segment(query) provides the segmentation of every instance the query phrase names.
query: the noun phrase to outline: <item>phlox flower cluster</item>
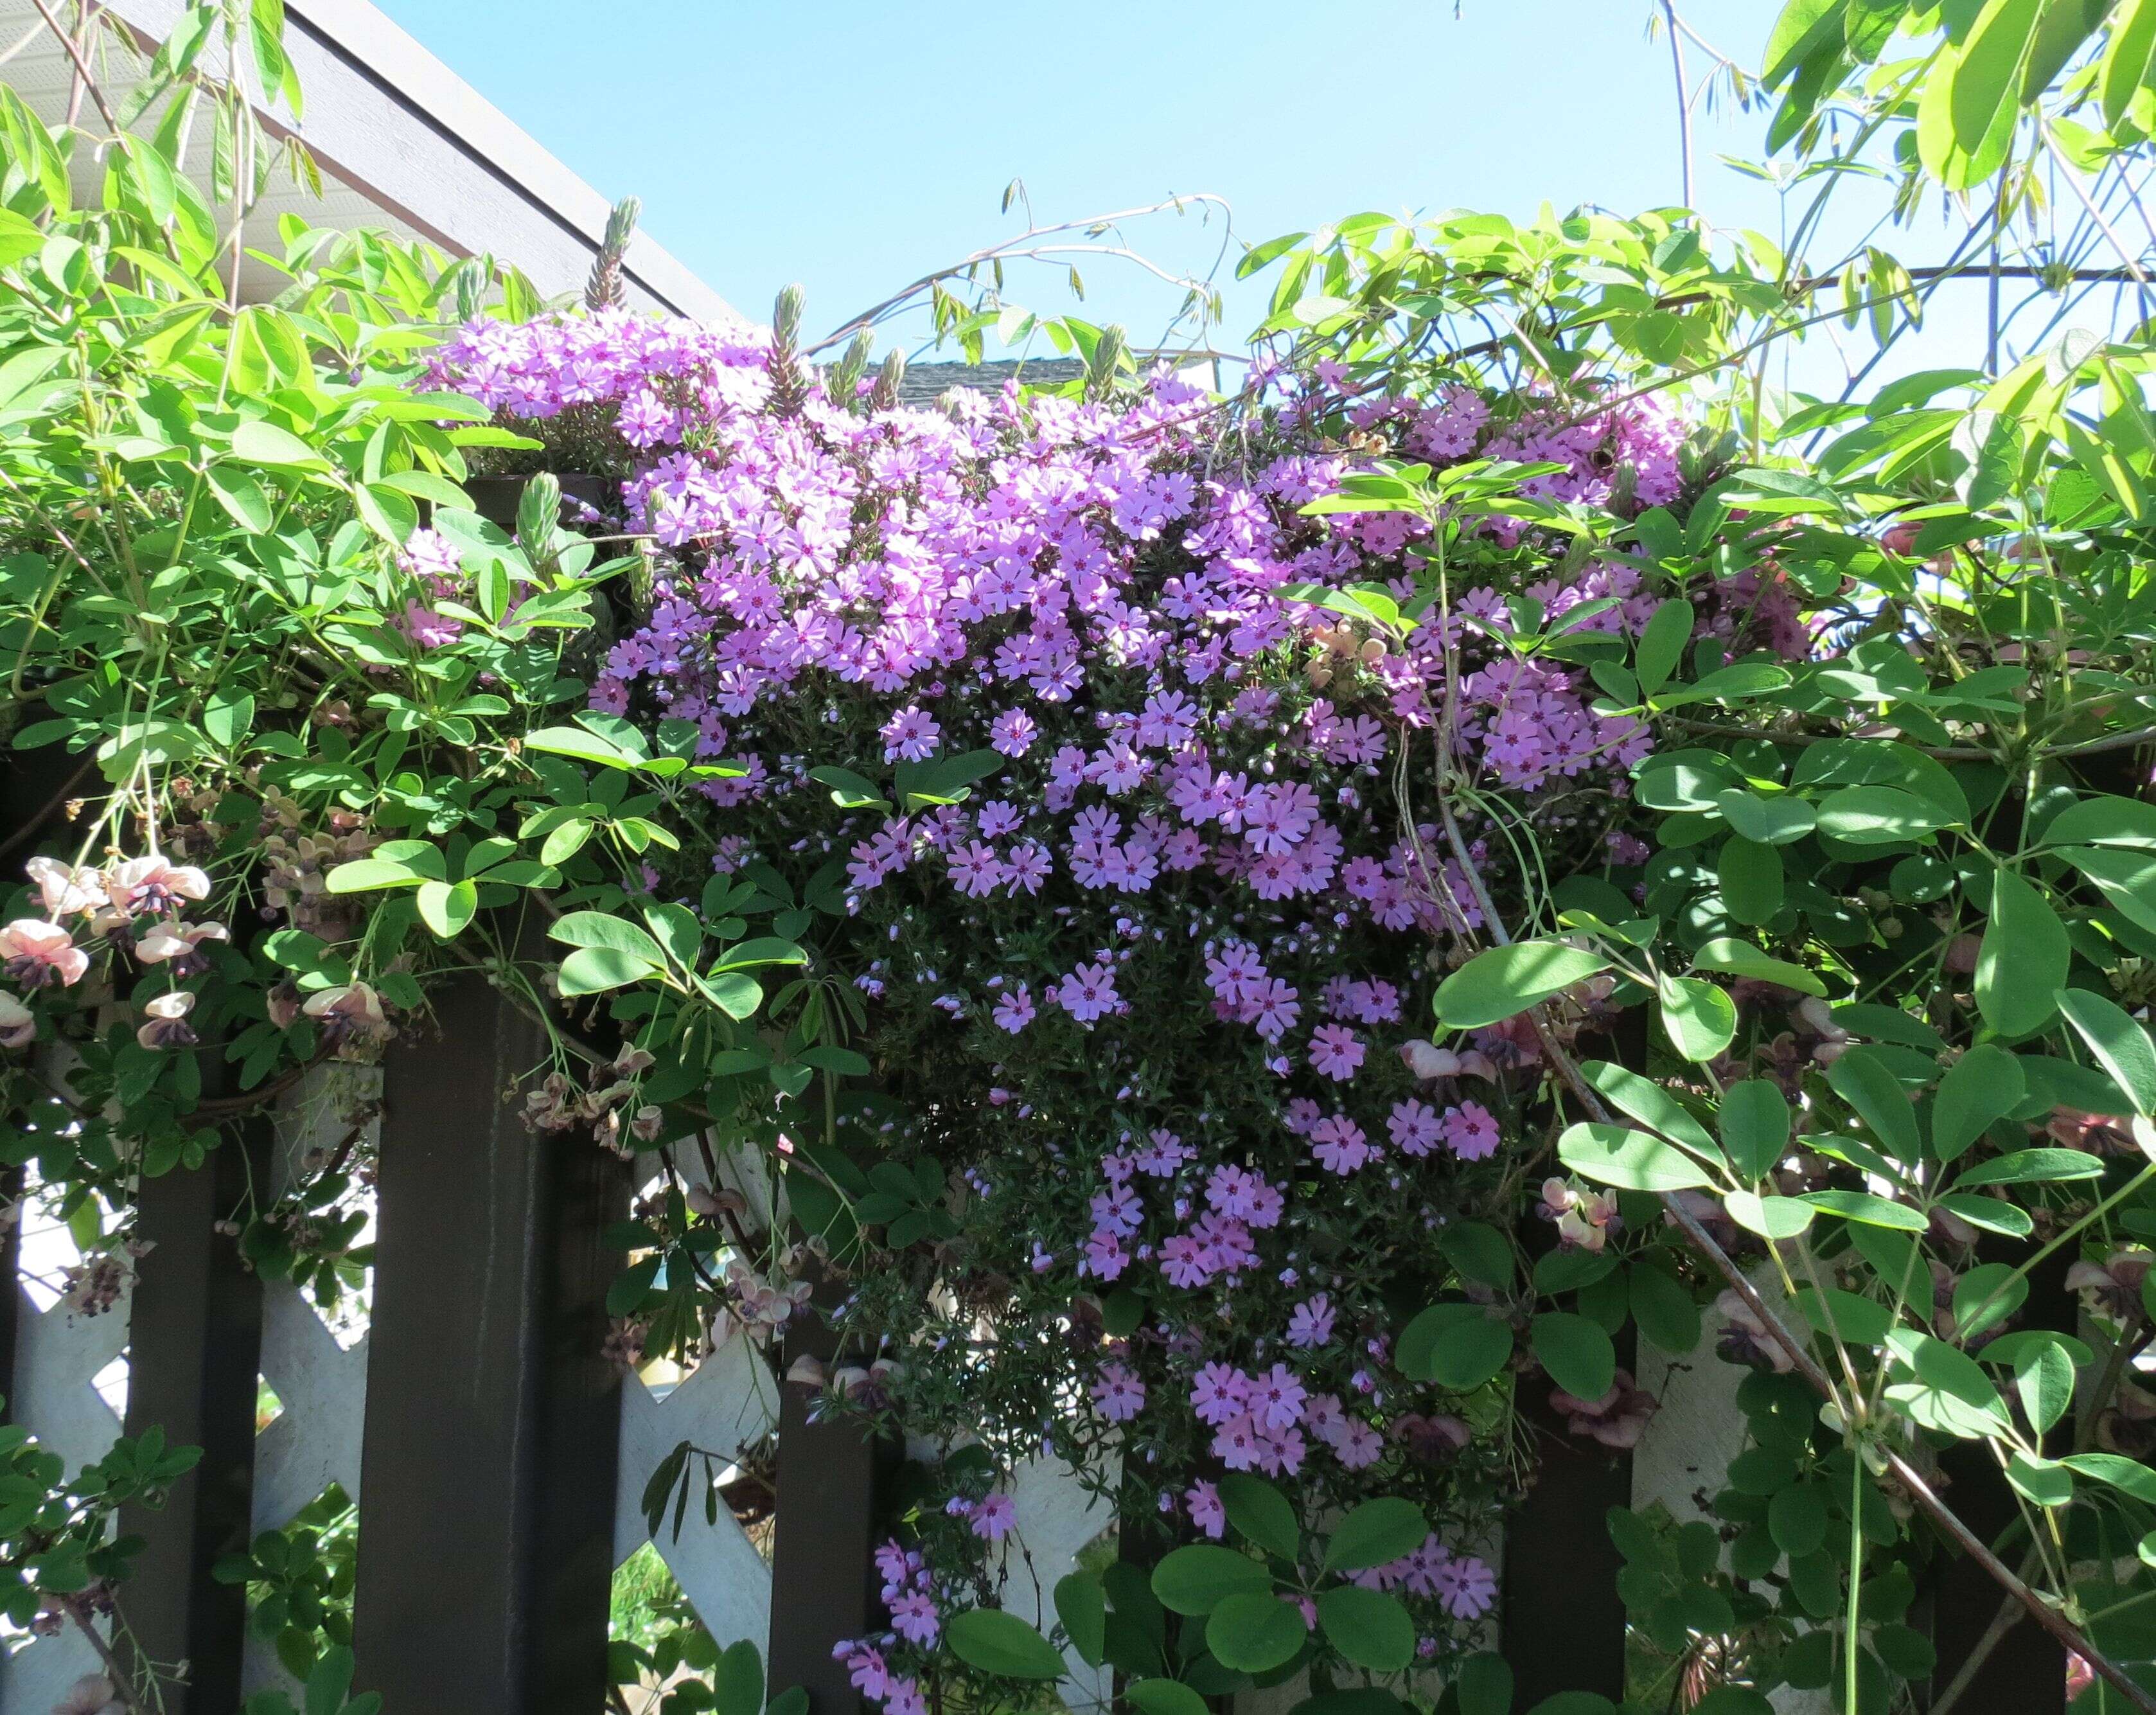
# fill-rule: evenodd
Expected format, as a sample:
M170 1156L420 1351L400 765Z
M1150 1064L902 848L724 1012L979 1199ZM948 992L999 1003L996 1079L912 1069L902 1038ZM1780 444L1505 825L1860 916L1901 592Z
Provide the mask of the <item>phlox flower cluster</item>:
M1415 1039L1436 976L1481 909L1428 806L1398 793L1450 699L1466 761L1592 868L1609 862L1604 826L1565 807L1583 783L1607 798L1649 742L1643 727L1594 715L1585 675L1554 660L1517 664L1481 625L1524 594L1554 612L1607 598L1585 624L1630 629L1656 605L1630 565L1598 563L1559 576L1553 546L1503 531L1470 540L1452 604L1399 638L1368 634L1288 593L1289 585L1374 583L1413 596L1419 521L1404 514L1303 516L1353 468L1316 402L1274 413L1232 454L1201 441L1194 388L1164 371L1117 400L961 392L937 409L869 408L775 362L754 336L603 316L467 332L436 377L524 420L585 408L617 412L631 459L622 509L662 550L648 606L608 654L590 693L601 711L685 721L742 773L711 783L712 866L826 878L847 915L819 952L867 1004L857 1047L879 1069L876 1099L841 1117L840 1141L865 1157L934 1157L953 1184L960 1237L939 1248L934 1305L898 1269L865 1271L844 1312L853 1338L905 1356L891 1402L913 1435L986 1447L1000 1471L1052 1452L1105 1486L1142 1484L1173 1520L1219 1535L1218 1476L1254 1471L1293 1486L1317 1510L1384 1492L1414 1495L1436 1521L1502 1482L1503 1451L1477 1446L1443 1392L1402 1375L1390 1352L1399 1288L1440 1276L1449 1213L1496 1177L1507 1131L1537 1072L1533 1040L1494 1030L1458 1054ZM1358 415L1432 460L1491 454L1558 464L1552 497L1623 506L1676 496L1677 424L1627 406L1568 424L1455 388L1430 402L1379 401ZM896 1548L885 1577L893 1634L848 1647L855 1684L902 1715L919 1706L917 1663L947 1599ZM1432 1541L1389 1578L1435 1635L1489 1607L1490 1569ZM1014 1523L1008 1498L968 1483L921 1525L984 1591ZM885 802L847 809L810 771L836 766L875 784ZM693 901L701 878L681 873L656 886ZM1118 1448L1146 1448L1118 1479Z

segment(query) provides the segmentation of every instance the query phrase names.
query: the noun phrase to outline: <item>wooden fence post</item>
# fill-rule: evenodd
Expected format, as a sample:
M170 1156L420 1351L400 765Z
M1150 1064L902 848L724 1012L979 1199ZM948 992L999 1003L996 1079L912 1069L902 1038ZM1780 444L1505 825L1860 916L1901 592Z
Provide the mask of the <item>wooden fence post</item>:
M585 1133L535 1133L501 1097L509 1083L543 1062L546 1032L475 973L452 981L434 999L441 1034L398 1040L385 1057L373 1311L370 1334L354 1623L359 1686L382 1693L387 1711L455 1710L458 1715L589 1715L606 1705L608 1626L620 1396L619 1378L603 1353L605 1291L618 1261L601 1242L626 1183L619 1166Z
M834 1646L882 1628L872 1555L880 1534L883 1491L897 1449L865 1433L859 1421L847 1418L808 1419L821 1389L788 1380L781 1389L778 1482L767 1679L773 1694L798 1685L808 1692L810 1715L861 1715L866 1706L832 1651ZM839 1352L835 1332L820 1316L802 1315L790 1322L783 1359L788 1369L803 1356L832 1365ZM814 1304L824 1312L844 1300L844 1283L827 1276L819 1281Z
M1515 1407L1536 1438L1537 1461L1534 1484L1506 1526L1501 1593L1501 1649L1515 1675L1515 1707L1527 1709L1561 1692L1587 1692L1620 1702L1625 1694L1627 1615L1616 1581L1624 1561L1605 1523L1610 1508L1631 1506L1633 1457L1569 1432L1569 1419L1549 1404L1553 1381L1535 1373L1515 1379ZM1648 1052L1645 1008L1635 1007L1618 1017L1609 1035L1581 1038L1576 1050L1582 1059L1608 1058L1645 1076ZM1523 1248L1531 1260L1555 1247L1554 1230L1539 1214L1527 1214L1521 1234ZM1635 1373L1637 1332L1628 1322L1614 1340L1619 1369Z
M122 1591L123 1646L165 1672L184 1662L185 1687L167 1692L164 1707L172 1715L226 1715L239 1705L247 1611L245 1586L218 1582L211 1574L218 1558L243 1550L249 1540L262 1303L260 1279L243 1266L235 1240L214 1228L234 1214L267 1168L274 1123L265 1113L247 1120L197 1168L141 1180L137 1191L137 1235L152 1246L138 1261L129 1319L130 1371L125 1433L134 1438L157 1427L172 1445L201 1447L201 1461L173 1485L163 1507L123 1508L119 1528L146 1543Z
M1981 1693L1965 1704L1971 1708L2010 1710L2016 1715L2061 1715L2066 1707L2066 1656L2062 1646L2041 1628L2017 1615L2016 1622L1994 1647L1981 1670ZM1990 1628L2006 1599L1999 1584L1975 1564L1942 1545L1930 1590L1931 1630L1938 1659L1932 1677L1931 1698L1943 1693ZM2000 1534L2021 1517L2021 1509L1985 1443L1957 1442L1940 1455L1940 1466L1948 1481L1944 1500L1976 1535L1997 1547ZM2078 1307L2064 1279L2075 1255L2071 1247L2048 1258L2030 1273L2030 1296L2013 1326L2073 1332ZM2044 1452L2054 1458L2072 1451L2076 1416L2070 1411L2045 1438ZM2021 1254L2021 1246L1982 1244L1978 1249L1980 1260L2013 1261ZM2009 1565L2018 1564L2027 1545L1999 1549Z
M1515 1408L1536 1435L1537 1463L1533 1486L1505 1527L1501 1603L1501 1650L1514 1672L1516 1708L1527 1709L1561 1692L1589 1692L1621 1702L1625 1693L1626 1613L1616 1582L1624 1564L1605 1522L1609 1509L1632 1504L1632 1457L1569 1432L1568 1418L1548 1404L1553 1381L1536 1374L1516 1381ZM1616 1340L1619 1368L1633 1369L1635 1332L1629 1326Z

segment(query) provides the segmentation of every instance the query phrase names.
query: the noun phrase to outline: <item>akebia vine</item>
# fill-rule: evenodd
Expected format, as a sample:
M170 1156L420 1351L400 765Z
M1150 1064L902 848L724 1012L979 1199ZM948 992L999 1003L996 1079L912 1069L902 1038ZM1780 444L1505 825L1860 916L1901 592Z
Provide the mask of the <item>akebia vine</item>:
M240 307L218 281L227 226L152 146L115 142L99 206L70 206L64 135L9 122L0 260L0 610L14 751L62 783L8 861L0 997L10 1164L76 1239L69 1313L108 1312L136 1255L136 1189L224 1146L232 1123L274 1103L339 1106L344 1139L230 1222L249 1264L333 1304L366 1283L367 1113L337 1074L428 1030L434 983L475 968L547 1028L547 1059L503 1098L559 1146L613 1151L634 1183L607 1351L626 1368L747 1340L777 1381L788 1327L827 1317L841 1354L784 1377L912 1454L876 1561L887 1625L842 1646L853 1683L889 1712L1050 1703L1081 1666L1148 1715L1295 1683L1316 1715L1405 1707L1505 1715L1513 1676L1490 1646L1504 1522L1547 1452L1521 1407L1596 1451L1636 1446L1661 1405L1619 1343L1742 1368L1748 1440L1707 1522L1615 1515L1642 1698L1739 1715L1789 1685L1881 1712L1938 1668L1917 1605L1943 1555L1971 1553L2071 1649L2092 1707L2148 1707L2156 1539L2150 1247L2156 1240L2156 638L2144 339L2071 341L2001 368L1918 375L1864 404L1785 396L1758 354L1897 280L1876 254L1836 285L1691 216L1356 218L1250 251L1277 285L1244 387L1217 396L1105 330L926 285L940 332L1045 338L1086 359L1082 380L900 403L901 362L809 362L791 290L766 329L650 319L619 306L620 216L584 308L542 306L514 271L295 228L278 302ZM190 1456L145 1436L82 1472L12 1431L0 1545L11 1621L85 1627L127 1599L112 1510L170 1483ZM285 1660L341 1704L352 1667L320 1534L234 1561ZM1114 1518L1114 1552L1036 1592L1013 1485L1040 1461L1068 1465ZM2092 21L2025 117L2033 148L2103 113L2118 155L2142 146ZM1804 3L1769 54L1804 101L1882 49ZM1921 95L1880 70L1872 120L1916 127L1908 182L1970 182ZM1960 1524L1942 1453L1983 1449L2020 1517L1989 1544ZM2006 8L1971 32L1912 12L1905 32L1967 95ZM762 1681L689 1620L634 1664ZM2088 1315L2071 1330L2028 1314L2031 1271L2061 1258ZM705 1456L685 1445L647 1497L674 1517ZM149 101L196 86L176 51Z

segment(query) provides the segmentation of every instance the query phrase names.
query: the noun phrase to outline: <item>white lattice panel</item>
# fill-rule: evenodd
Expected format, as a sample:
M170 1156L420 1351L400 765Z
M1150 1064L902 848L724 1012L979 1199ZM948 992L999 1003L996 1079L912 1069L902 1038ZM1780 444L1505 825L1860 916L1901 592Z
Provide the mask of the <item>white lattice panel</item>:
M1067 1463L1046 1456L1019 1467L1009 1487L1014 1512L1014 1529L1003 1545L1004 1607L1045 1630L1057 1621L1052 1595L1056 1584L1076 1569L1079 1554L1114 1522L1113 1504L1101 1495L1091 1492ZM1073 1650L1065 1651L1070 1674L1059 1690L1067 1707L1074 1711L1105 1707L1111 1690L1107 1671L1088 1666ZM1111 1493L1117 1474L1110 1472Z
M124 1296L108 1312L92 1317L71 1314L59 1304L40 1312L36 1299L16 1286L20 1299L15 1373L7 1394L8 1420L28 1428L42 1444L64 1459L71 1471L103 1456L121 1430L121 1417L93 1383L126 1350L128 1301ZM97 1658L88 1641L71 1629L51 1637L20 1641L0 1666L0 1715L47 1715L77 1678L98 1668Z
M641 1497L654 1468L682 1441L727 1457L768 1435L778 1423L778 1389L762 1356L738 1333L660 1399L636 1376L623 1384L614 1544L617 1565L649 1539L706 1625L722 1645L747 1638L763 1648L768 1634L771 1602L770 1567L723 1505L715 1522L706 1524L698 1497L692 1497L676 1539L669 1514L654 1540L646 1532Z
M330 1330L308 1297L288 1281L264 1284L259 1369L281 1409L257 1438L252 1500L252 1528L257 1533L283 1527L334 1481L358 1500L366 1392L367 1343L363 1336L347 1348ZM270 1196L282 1194L309 1151L334 1148L348 1130L347 1110L378 1095L379 1073L374 1070L331 1066L309 1076L282 1111L270 1170ZM244 1688L297 1690L270 1645L249 1635L244 1668ZM362 1137L369 1147L378 1138L378 1121Z

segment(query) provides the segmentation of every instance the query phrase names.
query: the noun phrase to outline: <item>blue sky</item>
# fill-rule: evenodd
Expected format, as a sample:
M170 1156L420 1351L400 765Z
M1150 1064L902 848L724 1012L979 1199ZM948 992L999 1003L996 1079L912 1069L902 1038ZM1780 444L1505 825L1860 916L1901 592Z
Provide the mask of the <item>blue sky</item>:
M758 0L379 0L402 25L603 194L641 196L646 229L740 308L762 321L778 286L799 280L819 332L927 270L1018 229L998 208L1005 183L1023 177L1041 219L1073 218L1202 190L1229 198L1238 236L1254 241L1368 208L1391 213L1466 206L1528 215L1543 201L1634 210L1677 199L1680 181L1666 43L1645 38L1650 0L1466 0L1457 19L1451 0L1099 0L1080 5ZM1173 297L1125 269L1081 260L1091 320L1125 320L1140 341L1173 310ZM1750 147L1762 121L1702 119L1703 200L1728 219L1772 221L1772 202L1712 163L1716 150ZM1682 9L1703 34L1742 59L1754 59L1779 0L1694 0ZM1130 229L1133 241L1178 267L1202 266L1220 233L1171 216ZM1060 282L1044 275L1011 291L1034 307L1068 307ZM1229 317L1240 334L1255 313Z
M1167 0L982 7L932 0L377 0L396 20L605 196L640 195L645 229L749 316L766 321L774 292L790 280L807 287L808 329L819 335L918 275L1020 229L998 206L1009 181L1023 177L1040 220L1072 219L1203 191L1229 199L1236 237L1252 243L1368 208L1397 213L1471 207L1528 217L1543 203L1634 213L1678 200L1681 180L1667 40L1646 34L1651 0ZM1177 296L1124 263L1084 259L1083 307L1055 273L1014 274L1006 296L1034 309L1124 323L1140 346L1158 339ZM1778 230L1775 194L1717 158L1757 154L1767 121L1722 103L1695 118L1699 204L1715 223ZM1927 336L1895 352L1876 380L1931 364L1982 362L1983 289L1960 285L1934 308ZM1686 0L1678 9L1706 39L1743 64L1755 64L1781 0ZM1164 215L1127 228L1130 242L1174 270L1202 271L1220 244L1220 225ZM1231 290L1222 344L1232 350L1262 314L1264 281ZM1884 241L1911 264L1939 259L1947 247L1932 221ZM1805 386L1837 386L1840 363L1815 340L1789 373Z

